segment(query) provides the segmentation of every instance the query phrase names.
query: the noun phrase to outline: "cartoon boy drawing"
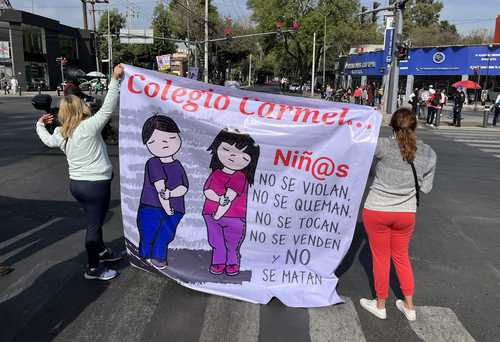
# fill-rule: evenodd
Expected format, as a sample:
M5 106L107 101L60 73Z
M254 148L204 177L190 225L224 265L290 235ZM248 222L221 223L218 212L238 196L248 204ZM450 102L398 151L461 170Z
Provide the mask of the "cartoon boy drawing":
M230 131L224 128L216 137L208 149L212 155L210 165L211 173L204 186L204 194L206 198L203 209L203 216L207 226L208 241L212 249L212 260L209 272L217 275L225 273L232 276L239 274L240 266L240 247L245 237L248 189L253 183L260 152L260 148L250 136L237 131Z
M180 149L182 143L178 126L171 118L163 115L154 115L145 121L142 131L142 139L149 152L154 156L146 162L145 168L144 181L138 213L137 222L140 235L139 250L140 256L145 259L154 267L160 270L168 267L167 256L168 245L174 239L177 227L185 212L184 196L187 192L189 187L187 176L182 164L173 157Z

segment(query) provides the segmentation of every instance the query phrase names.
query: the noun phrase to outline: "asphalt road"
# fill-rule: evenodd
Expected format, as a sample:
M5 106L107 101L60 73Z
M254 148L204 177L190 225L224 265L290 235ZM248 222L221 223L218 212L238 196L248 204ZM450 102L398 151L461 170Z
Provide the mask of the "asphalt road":
M338 271L340 278L338 291L346 300L346 304L320 309L294 309L285 307L275 299L268 305L260 306L195 292L157 275L132 268L126 260L116 265L121 273L120 277L108 283L87 281L82 278L86 259L83 244L85 222L81 211L69 193L66 161L61 152L46 148L39 142L34 129L37 113L32 110L28 98L1 98L0 103L0 260L15 267L15 272L0 278L0 341L206 341L406 341L500 341L500 225L499 201L500 185L500 132L489 129L419 129L417 134L437 151L438 165L433 192L423 197L411 250L416 280L415 302L420 306L416 323L409 324L394 307L394 297L399 291L393 274L387 321L377 320L359 308L359 298L372 295L372 280L370 254L361 222L359 223L351 250ZM105 240L114 248L124 248L119 201L119 182L116 176L112 186L112 203L105 227ZM116 174L119 170L117 146L110 146L109 150ZM385 127L381 134L390 134Z

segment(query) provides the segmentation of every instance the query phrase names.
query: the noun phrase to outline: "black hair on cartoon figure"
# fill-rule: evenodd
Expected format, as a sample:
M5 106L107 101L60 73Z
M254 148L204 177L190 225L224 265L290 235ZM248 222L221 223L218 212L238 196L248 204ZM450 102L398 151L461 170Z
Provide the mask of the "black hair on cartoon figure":
M169 117L164 115L160 115L156 113L145 121L142 131L142 138L144 145L150 139L155 129L166 132L175 133L181 133L177 125L174 120Z
M238 130L230 130L227 127L219 132L207 150L213 155L210 164L210 169L213 171L217 169L223 169L224 167L218 158L217 151L222 142L234 145L240 150L244 149L244 153L248 154L251 158L249 165L242 170L249 185L253 185L255 173L260 153L260 148L249 134L243 133Z

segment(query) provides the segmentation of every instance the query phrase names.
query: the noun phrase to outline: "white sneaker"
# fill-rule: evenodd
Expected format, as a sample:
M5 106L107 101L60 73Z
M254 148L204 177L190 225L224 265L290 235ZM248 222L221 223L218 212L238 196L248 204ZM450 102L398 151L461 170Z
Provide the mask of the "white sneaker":
M380 319L385 319L387 318L386 309L381 309L377 308L377 301L376 299L370 300L363 298L361 299L360 300L360 305L366 310L371 313L375 316Z
M415 321L416 319L416 311L415 309L411 310L407 308L406 307L403 300L398 299L396 302L396 306L398 309L398 310L402 312L409 322L410 321Z

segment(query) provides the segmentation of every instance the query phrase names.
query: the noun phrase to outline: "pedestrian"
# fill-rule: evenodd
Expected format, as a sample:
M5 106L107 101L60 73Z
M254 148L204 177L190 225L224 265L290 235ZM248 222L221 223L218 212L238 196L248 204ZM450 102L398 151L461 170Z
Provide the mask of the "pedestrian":
M413 92L410 94L408 103L412 106L412 110L415 116L416 114L417 116L418 111L417 107L419 102L418 99L419 89L417 88L415 88Z
M381 108L382 104L382 100L384 95L384 89L382 84L381 86L378 90L378 104Z
M354 96L355 104L361 104L362 92L362 90L360 86L357 86L354 92Z
M437 115L440 106L440 102L441 96L439 92L434 92L430 97L427 103L428 110L427 117L427 124L435 127L434 122L434 121Z
M351 87L348 87L347 92L347 103L350 103L352 99L352 91Z
M13 268L9 266L4 264L0 264L0 276L3 276L8 274L13 271Z
M453 100L454 105L453 106L453 125L457 127L461 127L461 114L466 98L466 96L463 90L464 89L458 89L456 94L454 95Z
M423 119L426 118L427 112L427 103L429 99L430 95L429 91L423 88L422 88L419 93L419 114L418 112L419 119Z
M14 77L12 77L10 81L10 88L13 92L14 95L17 94L18 84L19 86L17 79Z
M330 84L328 84L325 91L325 99L328 101L332 101L333 89Z
M375 107L375 91L376 87L375 83L372 82L368 87L368 105L372 107Z
M50 114L43 115L38 121L36 128L37 133L42 142L49 147L59 147L65 154L69 165L70 191L75 199L81 204L87 217L87 228L85 245L88 258L88 267L84 274L85 279L109 280L119 275L116 271L105 267L102 263L120 260L122 256L117 254L104 245L102 227L107 212L109 208L111 181L113 177L112 166L108 155L107 148L100 133L116 108L119 96L119 83L123 73L123 66L120 64L114 68L110 89L100 110L92 117L90 108L79 98L74 95L65 96L60 103L58 117L61 126L56 128L53 134L49 133L45 127L46 124L50 124L54 119Z
M368 105L368 93L367 86L363 86L362 91L362 104L364 105Z
M376 298L372 300L363 298L359 301L362 307L380 319L386 319L386 311L385 306L388 296L390 268L392 259L405 300L396 300L396 306L410 322L416 320L416 313L413 301L414 289L414 279L412 267L408 253L409 244L416 225L416 212L419 204L420 192L429 193L432 188L436 162L436 155L432 148L416 138L417 119L408 108L400 108L392 116L390 125L394 131L390 138L379 138L375 153L374 166L375 176L370 188L363 210L362 217L371 250Z
M441 119L444 108L448 101L448 97L446 94L446 89L442 89L439 93L440 93L439 107L438 112L437 111L435 122L437 128L440 124Z
M500 115L500 94L499 94L496 99L494 106L494 110L495 110L492 124L495 128L497 123L498 118Z

